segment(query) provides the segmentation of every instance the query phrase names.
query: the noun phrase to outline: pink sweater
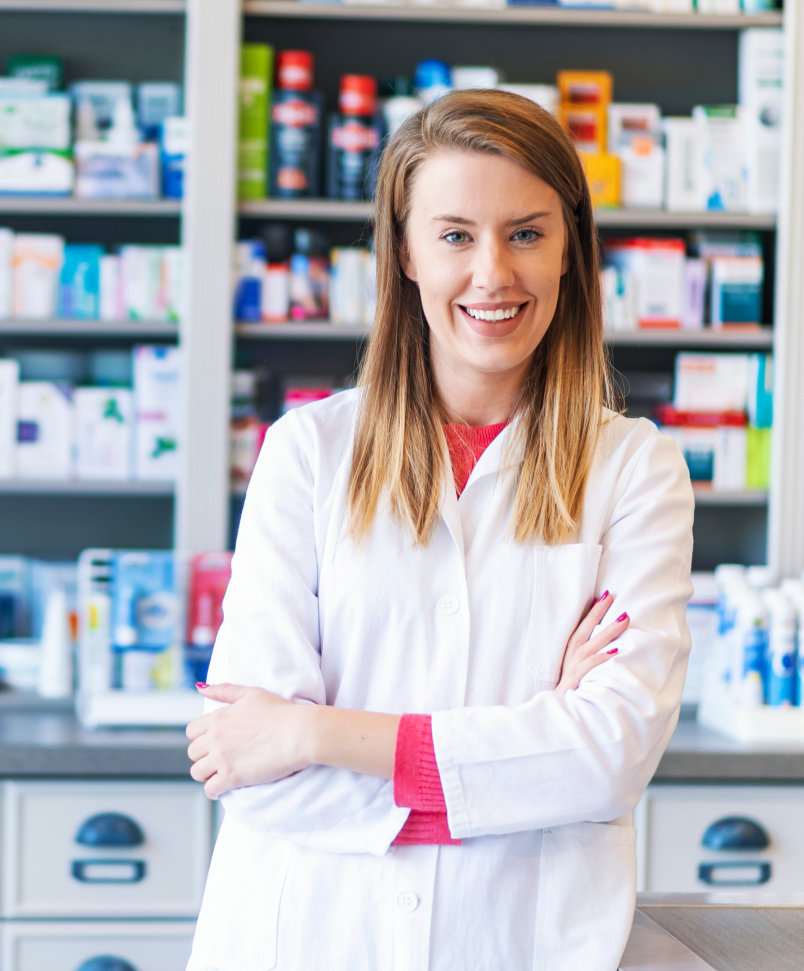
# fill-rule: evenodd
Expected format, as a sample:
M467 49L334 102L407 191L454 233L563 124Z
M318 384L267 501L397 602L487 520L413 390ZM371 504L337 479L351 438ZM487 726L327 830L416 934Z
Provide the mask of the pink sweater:
M452 839L448 828L445 799L435 756L430 715L405 714L401 719L396 742L393 783L395 804L412 809L405 824L392 845L429 844L460 844L459 840ZM479 428L460 425L446 425L445 429L457 495L460 496L475 465L485 449L508 423L500 423Z

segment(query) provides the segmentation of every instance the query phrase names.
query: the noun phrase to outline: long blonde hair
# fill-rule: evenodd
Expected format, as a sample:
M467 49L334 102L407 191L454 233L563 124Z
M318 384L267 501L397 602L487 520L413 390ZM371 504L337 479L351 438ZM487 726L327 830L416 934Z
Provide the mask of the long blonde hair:
M422 161L442 150L493 153L513 160L555 189L561 201L567 237L568 271L562 276L554 318L534 354L519 397L517 430L524 443L524 457L518 480L513 511L514 537L519 541L563 542L578 522L609 387L600 298L597 237L588 187L577 152L557 121L537 105L517 95L495 90L452 92L418 112L402 125L383 151L375 202L375 241L377 260L377 307L375 323L359 376L363 394L357 425L349 488L352 533L359 539L367 535L385 489L392 512L411 527L416 544L425 544L438 518L441 487L445 474L444 413L436 394L429 356L429 334L416 285L403 274L401 263L413 183Z

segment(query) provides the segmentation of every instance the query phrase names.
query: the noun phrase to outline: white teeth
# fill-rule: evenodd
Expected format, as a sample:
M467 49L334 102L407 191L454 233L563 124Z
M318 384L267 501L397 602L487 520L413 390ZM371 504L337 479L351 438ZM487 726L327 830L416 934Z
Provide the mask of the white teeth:
M521 309L521 306L503 309L487 310L472 309L468 307L464 308L469 315L476 319L489 322L510 319L517 315Z

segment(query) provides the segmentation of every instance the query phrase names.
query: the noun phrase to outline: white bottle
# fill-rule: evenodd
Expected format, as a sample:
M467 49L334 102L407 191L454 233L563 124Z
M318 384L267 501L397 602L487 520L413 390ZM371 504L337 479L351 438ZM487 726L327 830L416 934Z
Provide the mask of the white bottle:
M716 610L717 614L717 677L720 686L733 694L742 679L742 645L737 620L741 592L746 588L745 567L739 564L725 563L716 567L714 573L718 589Z
M787 597L777 588L770 588L763 591L763 599L768 611L769 624L767 665L766 670L766 701L769 706L792 706L795 702L796 696L797 624L796 609Z
M766 691L768 640L768 617L767 610L759 593L748 586L741 591L737 619L737 625L739 632L742 658L741 675L737 697L738 703L745 707L755 707L764 704Z
M63 587L59 586L55 587L49 595L46 602L42 634L38 691L42 697L53 698L69 697L72 693L73 683L72 639L70 634L67 598Z

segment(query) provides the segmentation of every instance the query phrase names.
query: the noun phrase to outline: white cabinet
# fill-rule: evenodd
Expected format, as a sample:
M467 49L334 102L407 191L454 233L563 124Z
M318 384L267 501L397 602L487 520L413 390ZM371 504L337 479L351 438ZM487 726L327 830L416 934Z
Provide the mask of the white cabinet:
M107 782L11 781L0 784L2 815L2 884L0 888L0 967L8 971L75 971L87 964L85 971L177 971L186 963L209 861L212 839L212 807L200 787L191 782L111 781ZM106 965L91 959L109 957Z
M743 890L763 892L804 892L804 842L801 838L801 822L804 817L804 787L747 785L655 785L648 788L636 814L639 863L639 890L655 892L697 892Z

